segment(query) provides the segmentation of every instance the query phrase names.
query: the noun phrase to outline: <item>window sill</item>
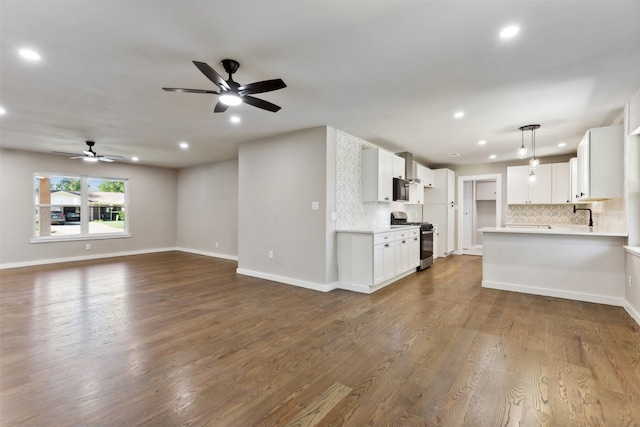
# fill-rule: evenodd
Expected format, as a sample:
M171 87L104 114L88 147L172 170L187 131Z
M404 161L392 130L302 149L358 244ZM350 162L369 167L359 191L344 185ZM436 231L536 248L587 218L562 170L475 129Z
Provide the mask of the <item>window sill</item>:
M116 235L110 234L100 234L92 235L56 237L49 237L51 236L44 237L32 238L29 243L45 243L58 242L81 241L100 240L109 239L130 238L132 234L128 233L120 233Z

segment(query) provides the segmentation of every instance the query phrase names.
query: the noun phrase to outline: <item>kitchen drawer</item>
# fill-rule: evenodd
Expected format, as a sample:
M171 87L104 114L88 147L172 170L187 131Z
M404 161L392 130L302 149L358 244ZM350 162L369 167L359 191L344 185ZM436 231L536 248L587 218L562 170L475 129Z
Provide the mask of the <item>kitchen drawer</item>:
M381 243L385 243L392 242L396 240L396 233L394 232L386 232L384 233L378 233L374 234L374 245L380 244Z
M403 230L401 231L396 231L395 234L395 239L398 240L403 240L408 239L409 235L409 230Z
M416 237L420 235L420 229L416 228L417 229L413 229L409 230L409 237Z

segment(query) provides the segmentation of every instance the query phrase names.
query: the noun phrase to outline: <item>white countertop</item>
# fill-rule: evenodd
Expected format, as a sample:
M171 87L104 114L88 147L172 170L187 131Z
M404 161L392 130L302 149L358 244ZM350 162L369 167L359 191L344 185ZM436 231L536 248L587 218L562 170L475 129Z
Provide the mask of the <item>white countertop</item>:
M374 234L395 231L400 231L410 229L416 229L420 226L412 225L408 226L390 226L373 228L365 229L352 229L336 230L339 234L340 232L347 233Z
M477 230L481 232L496 233L531 234L564 235L604 236L613 237L627 237L627 233L616 232L611 230L599 227L592 227L576 225L543 225L523 224L521 225L515 225L507 227L484 227Z
M633 246L624 246L624 247L628 253L630 253L638 257L640 257L640 246L635 247Z

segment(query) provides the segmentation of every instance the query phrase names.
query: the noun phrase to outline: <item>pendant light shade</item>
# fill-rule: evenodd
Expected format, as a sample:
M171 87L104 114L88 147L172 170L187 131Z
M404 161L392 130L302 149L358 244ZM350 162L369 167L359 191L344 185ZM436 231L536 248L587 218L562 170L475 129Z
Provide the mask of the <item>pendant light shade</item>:
M529 162L529 183L533 185L536 181L536 176L535 171L539 165L539 159L536 158L535 151L535 130L541 127L537 124L533 124L520 127L522 138L521 146L518 152L518 158L522 159L526 158L527 154L527 150L524 144L524 131L531 131L531 138L532 156Z

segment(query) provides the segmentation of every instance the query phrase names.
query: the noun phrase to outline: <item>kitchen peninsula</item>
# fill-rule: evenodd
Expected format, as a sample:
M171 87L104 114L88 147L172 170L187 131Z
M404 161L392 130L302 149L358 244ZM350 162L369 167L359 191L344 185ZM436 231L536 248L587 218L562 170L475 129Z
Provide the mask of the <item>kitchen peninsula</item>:
M504 228L488 227L479 229L483 234L483 270L482 287L489 288L619 306L625 306L625 251L626 233L612 232L594 227L578 226L533 226L529 227L508 227Z

